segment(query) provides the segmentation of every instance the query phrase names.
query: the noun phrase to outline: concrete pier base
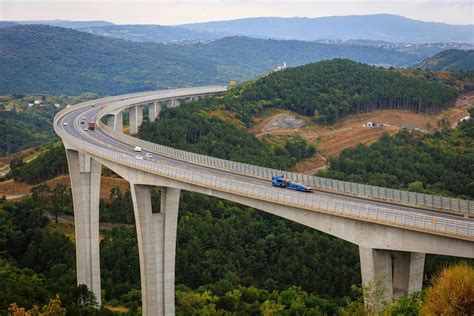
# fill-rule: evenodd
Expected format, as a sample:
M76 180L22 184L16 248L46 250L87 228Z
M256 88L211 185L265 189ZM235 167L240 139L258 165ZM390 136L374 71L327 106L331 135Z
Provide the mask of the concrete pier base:
M421 291L422 286L425 258L425 253L406 252L374 249L359 246L362 277L362 282L364 286L369 287L364 295L364 301L367 308L373 311L381 309L383 301L389 301L395 297L406 295L417 291ZM393 271L392 268L392 254L393 256Z
M139 254L141 275L142 307L144 315L174 315L175 311L174 301L175 287L175 259L176 239L177 221L180 193L180 189L166 188L161 188L161 207L159 213L152 213L151 195L150 192L151 186L131 184L131 190L136 222L139 250Z
M98 304L101 304L100 260L99 245L99 212L101 164L87 155L73 150L67 149L66 151L71 182L74 210L76 250L77 284L85 284L95 294Z
M120 112L114 115L108 115L107 120L107 125L117 131L122 132L123 132L123 116L122 112Z
M421 291L422 287L424 271L425 255L424 253L406 252L397 252L394 252L393 296L396 297L407 295L416 291Z
M138 105L130 107L129 112L129 118L130 134L136 134L143 121L143 105Z

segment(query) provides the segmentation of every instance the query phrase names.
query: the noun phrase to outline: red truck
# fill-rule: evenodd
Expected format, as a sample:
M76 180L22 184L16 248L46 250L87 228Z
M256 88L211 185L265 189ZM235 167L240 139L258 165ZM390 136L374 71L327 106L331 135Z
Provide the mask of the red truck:
M88 122L88 129L91 130L95 130L95 122L91 120L91 121Z

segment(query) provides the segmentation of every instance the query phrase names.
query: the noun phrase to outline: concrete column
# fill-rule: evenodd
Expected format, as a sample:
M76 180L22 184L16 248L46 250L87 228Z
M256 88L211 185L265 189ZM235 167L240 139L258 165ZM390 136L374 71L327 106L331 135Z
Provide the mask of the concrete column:
M107 125L117 131L123 132L123 116L122 112L120 112L114 115L109 115L107 118Z
M179 99L170 99L172 100L168 100L166 106L168 108L174 108L180 106L181 102Z
M413 292L422 290L423 277L424 273L425 253L401 252L396 251L394 257L394 274L393 278L394 296L397 297L407 295Z
M85 284L95 294L98 304L101 304L100 262L99 241L99 203L101 164L85 154L72 150L66 150L71 182L74 210L76 250L77 284Z
M373 311L379 310L383 301L391 300L393 296L392 275L392 266L391 251L385 250L380 250L369 248L359 246L360 261L361 265L362 283L365 286L369 286L369 289L364 291L364 302L367 309Z
M150 186L131 184L131 190L137 230L141 276L142 305L143 315L174 315L175 311L175 255L176 241L177 219L179 204L180 190L171 188L161 188L161 207L159 213L152 213Z
M159 113L161 112L161 104L159 101L155 101L155 102L150 104L149 107L149 118L151 122L154 122L157 117L159 117Z
M130 107L129 112L129 118L130 134L136 134L143 121L143 105L138 105Z

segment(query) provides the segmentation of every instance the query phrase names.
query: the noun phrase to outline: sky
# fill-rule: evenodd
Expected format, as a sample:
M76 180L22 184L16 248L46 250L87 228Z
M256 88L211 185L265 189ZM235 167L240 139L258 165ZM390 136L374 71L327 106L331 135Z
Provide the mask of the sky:
M474 24L474 0L468 0L333 0L221 0L179 0L175 1L167 0L116 0L0 0L0 20L44 20L55 19L78 20L104 20L119 24L156 24L171 25L198 22L235 19L249 17L268 16L291 17L297 16L304 17L315 17L341 15L359 15L364 14L387 13L395 14L418 20L454 24Z

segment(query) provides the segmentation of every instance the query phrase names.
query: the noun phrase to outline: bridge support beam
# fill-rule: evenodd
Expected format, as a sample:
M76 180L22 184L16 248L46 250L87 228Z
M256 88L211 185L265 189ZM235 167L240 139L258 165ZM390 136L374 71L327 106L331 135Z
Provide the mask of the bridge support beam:
M143 121L143 105L138 105L130 107L129 112L129 118L130 134L136 134Z
M364 294L364 300L366 308L373 311L381 309L383 301L389 301L394 297L406 295L416 291L421 291L422 287L425 257L424 253L405 252L375 249L359 246L362 277L362 282L365 286L369 285ZM393 263L393 272L392 269L392 254L394 258Z
M174 315L175 311L175 259L176 239L177 221L180 193L180 189L166 188L161 188L161 207L159 213L152 213L151 195L150 192L151 186L131 184L131 190L136 222L139 249L139 253L141 276L142 306L144 315Z
M149 120L152 122L154 122L157 117L159 117L159 113L161 112L161 104L159 101L155 101L149 105Z
M123 116L122 112L120 112L114 115L109 115L107 118L107 125L117 131L122 132L123 132Z
M71 182L74 210L76 250L77 284L84 284L95 294L98 304L101 304L100 262L99 243L99 212L101 164L90 157L78 151L67 149L66 151Z

